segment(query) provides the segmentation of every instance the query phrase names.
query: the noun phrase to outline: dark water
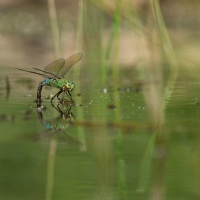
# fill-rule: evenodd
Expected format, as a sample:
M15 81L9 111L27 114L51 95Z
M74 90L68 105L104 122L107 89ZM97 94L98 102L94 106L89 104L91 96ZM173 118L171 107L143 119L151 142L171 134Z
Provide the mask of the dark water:
M200 128L199 121L200 114L199 99L200 86L198 82L178 81L173 94L165 110L165 119L162 131L158 133L157 129L152 125L149 112L144 99L143 89L135 82L129 87L94 88L76 89L71 93L77 105L70 108L65 105L59 105L56 100L53 107L46 97L50 94L54 94L55 90L44 89L43 96L42 109L38 109L34 101L36 97L37 80L34 80L33 76L23 79L11 75L6 85L6 73L1 75L0 118L0 170L1 174L0 185L0 199L18 199L22 200L33 199L100 199L105 200L116 199L171 199L200 199L199 189L200 177L199 169L200 161L199 132Z

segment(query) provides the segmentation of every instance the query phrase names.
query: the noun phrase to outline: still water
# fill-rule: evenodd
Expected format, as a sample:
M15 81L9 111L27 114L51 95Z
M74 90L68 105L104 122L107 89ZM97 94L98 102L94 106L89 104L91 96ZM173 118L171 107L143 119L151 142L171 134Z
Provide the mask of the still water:
M55 100L52 106L47 96L56 92L45 87L42 96L43 101L39 108L35 103L37 82L32 75L22 79L11 75L6 84L6 71L0 78L1 89L0 98L0 170L1 174L0 185L0 199L14 200L49 199L63 200L70 199L100 199L104 200L133 199L141 200L152 199L176 199L200 199L200 194L199 190L200 178L199 168L200 164L199 128L200 109L198 101L200 97L200 86L198 82L188 82L181 79L177 81L173 95L165 109L165 120L162 128L162 132L158 132L151 122L151 118L146 105L142 86L134 83L128 87L88 88L90 87L76 88L72 93L76 106L61 105Z

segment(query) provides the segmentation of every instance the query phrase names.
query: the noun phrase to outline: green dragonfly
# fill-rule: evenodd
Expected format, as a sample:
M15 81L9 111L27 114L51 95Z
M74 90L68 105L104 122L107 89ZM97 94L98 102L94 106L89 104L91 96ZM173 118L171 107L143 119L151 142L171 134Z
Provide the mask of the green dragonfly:
M37 97L36 102L41 102L41 94L43 86L48 85L46 86L51 86L59 89L59 92L54 95L51 99L51 103L56 96L60 101L59 95L62 93L66 93L67 95L73 103L75 103L74 102L70 93L75 87L75 85L71 80L67 80L65 77L66 75L75 63L77 63L83 56L83 54L82 53L78 53L76 54L75 54L66 59L61 58L54 61L48 65L42 70L37 68L32 68L37 71L31 71L23 69L17 68L16 69L27 72L32 73L43 76L45 78L47 78L45 80L39 83L37 91Z

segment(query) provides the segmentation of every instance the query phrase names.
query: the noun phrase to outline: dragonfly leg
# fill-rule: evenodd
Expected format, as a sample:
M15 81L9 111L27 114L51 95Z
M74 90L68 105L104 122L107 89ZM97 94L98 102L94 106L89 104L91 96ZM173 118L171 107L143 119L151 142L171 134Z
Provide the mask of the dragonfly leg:
M53 96L51 100L51 103L56 96L59 100L59 97L57 97L61 94L60 93L64 92L61 90Z
M60 109L58 109L58 105L56 106L54 105L52 101L51 100L51 104L53 108L55 108L59 113L60 111Z
M37 97L36 102L41 102L41 94L43 86L47 84L45 83L47 82L43 81L39 83L37 93Z
M71 95L69 91L67 89L66 95L67 93L67 95L73 103L74 105L75 102L73 100Z
M64 100L64 97L65 93L63 91L62 100Z
M57 97L59 101L60 100L59 96L63 91L62 89L61 92L57 93Z

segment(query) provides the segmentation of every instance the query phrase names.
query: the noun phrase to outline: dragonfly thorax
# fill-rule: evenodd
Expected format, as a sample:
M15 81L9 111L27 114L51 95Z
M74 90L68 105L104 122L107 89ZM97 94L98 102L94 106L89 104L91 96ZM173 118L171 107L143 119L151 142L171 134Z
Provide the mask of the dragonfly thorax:
M44 81L46 85L52 86L58 88L62 89L64 92L65 90L72 91L74 89L75 85L72 81L64 79L65 78L61 78L53 79L49 78Z
M75 84L71 81L69 79L65 85L66 89L70 91L71 91L75 88Z

